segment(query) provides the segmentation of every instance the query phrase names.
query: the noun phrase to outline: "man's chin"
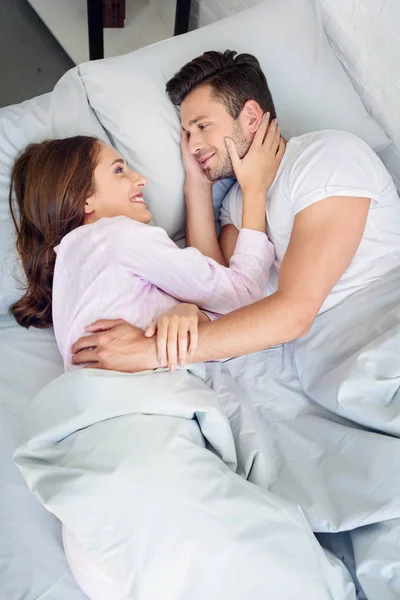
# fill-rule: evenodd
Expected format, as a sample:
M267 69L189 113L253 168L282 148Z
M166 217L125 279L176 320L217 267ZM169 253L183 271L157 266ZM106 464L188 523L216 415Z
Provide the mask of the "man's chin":
M221 171L208 169L206 171L206 175L209 181L214 182L227 178L231 178L236 176L235 175L233 171L223 170L225 171L219 170Z

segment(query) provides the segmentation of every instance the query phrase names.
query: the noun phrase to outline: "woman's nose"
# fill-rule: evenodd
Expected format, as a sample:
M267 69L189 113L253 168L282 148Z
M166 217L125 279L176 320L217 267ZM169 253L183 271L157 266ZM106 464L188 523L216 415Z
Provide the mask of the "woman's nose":
M143 176L135 172L132 172L132 181L135 186L140 188L146 186L148 182L146 178Z

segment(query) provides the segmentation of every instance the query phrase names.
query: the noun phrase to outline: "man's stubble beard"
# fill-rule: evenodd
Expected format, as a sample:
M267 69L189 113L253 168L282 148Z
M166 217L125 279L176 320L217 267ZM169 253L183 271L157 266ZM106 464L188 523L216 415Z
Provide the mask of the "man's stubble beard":
M214 170L206 169L206 175L209 180L214 182L222 179L235 177L233 166L229 155L225 147L224 154L221 161ZM239 122L235 120L233 128L232 138L236 146L237 151L240 158L244 157L248 151L251 143L246 137Z

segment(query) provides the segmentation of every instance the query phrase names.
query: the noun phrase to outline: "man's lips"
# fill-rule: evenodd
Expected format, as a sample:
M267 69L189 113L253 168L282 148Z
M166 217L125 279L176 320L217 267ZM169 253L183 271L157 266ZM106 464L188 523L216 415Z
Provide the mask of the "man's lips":
M207 165L209 161L214 155L216 153L213 153L199 159L198 160L199 163L202 168L205 168Z

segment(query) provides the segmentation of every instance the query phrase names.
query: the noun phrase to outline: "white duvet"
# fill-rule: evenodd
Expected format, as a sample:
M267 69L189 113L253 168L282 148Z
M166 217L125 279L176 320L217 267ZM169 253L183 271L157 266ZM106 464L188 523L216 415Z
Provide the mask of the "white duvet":
M299 589L310 600L354 599L353 587L345 570L321 549L299 507L247 481L235 473L236 463L235 446L229 422L218 403L217 395L206 386L200 377L186 370L173 374L164 371L134 375L86 370L63 375L43 389L32 403L24 419L21 442L16 454L16 460L32 490L45 506L61 520L89 555L128 597L137 600L176 600L224 599L289 600L299 597Z
M49 510L59 518L93 560L129 598L137 600L179 600L251 598L255 600L318 599L348 600L355 597L355 589L345 565L322 550L311 531L345 563L352 573L361 600L393 600L400 595L400 554L397 548L400 530L400 393L400 364L396 353L400 346L400 269L318 317L307 338L240 359L207 365L206 387L201 366L172 374L162 371L132 375L87 370L63 375L45 387L35 398L24 417L16 461L32 491Z

